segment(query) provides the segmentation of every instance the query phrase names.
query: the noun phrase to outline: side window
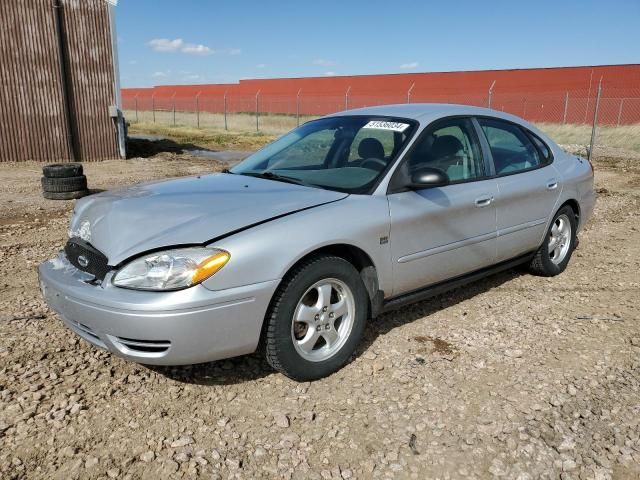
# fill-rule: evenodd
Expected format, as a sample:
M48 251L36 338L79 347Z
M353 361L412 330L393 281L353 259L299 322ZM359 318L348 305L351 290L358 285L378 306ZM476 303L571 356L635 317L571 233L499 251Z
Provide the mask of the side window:
M497 175L513 173L530 169L539 166L542 162L540 154L538 150L522 129L513 124L496 120L488 119L478 119L490 147Z
M430 129L420 140L407 161L408 175L419 169L427 167L439 169L448 175L451 182L462 182L484 177L484 166L480 149L475 136L475 132L472 123L467 119L453 119L440 122Z

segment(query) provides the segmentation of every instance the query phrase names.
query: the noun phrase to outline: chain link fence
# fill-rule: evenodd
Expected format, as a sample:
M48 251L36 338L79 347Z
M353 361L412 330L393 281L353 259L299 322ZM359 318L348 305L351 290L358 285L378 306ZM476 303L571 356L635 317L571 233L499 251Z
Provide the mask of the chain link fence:
M420 92L412 85L407 91L392 95L353 95L349 88L341 95L306 94L301 91L280 95L256 93L245 95L187 95L177 90L172 96L140 95L125 95L123 99L126 118L131 123L148 123L239 132L261 132L267 134L281 134L308 120L339 111L377 105L407 103L451 103L487 107L513 114L539 125L559 142L587 146L586 154L592 153L594 145L604 145L640 151L640 87L635 91L607 88L600 83L592 88L551 93L521 92L500 92L499 86L494 82L485 92L473 94L455 94L440 92ZM599 138L598 129L603 134Z

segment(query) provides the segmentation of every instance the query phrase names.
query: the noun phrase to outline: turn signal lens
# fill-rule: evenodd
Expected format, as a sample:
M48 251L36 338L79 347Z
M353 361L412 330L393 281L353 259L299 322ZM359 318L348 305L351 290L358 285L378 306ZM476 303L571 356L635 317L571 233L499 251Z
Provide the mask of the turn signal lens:
M218 271L227 263L230 258L230 254L225 251L221 251L206 259L198 265L192 276L191 281L192 284L197 284L207 279Z

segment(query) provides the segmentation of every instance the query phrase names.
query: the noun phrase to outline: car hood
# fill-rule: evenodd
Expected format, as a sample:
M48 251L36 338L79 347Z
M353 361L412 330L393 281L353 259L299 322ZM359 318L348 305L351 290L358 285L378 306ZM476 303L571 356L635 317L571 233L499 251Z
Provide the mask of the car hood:
M70 228L70 236L83 238L108 257L110 265L117 265L132 256L153 249L189 244L205 244L211 240L262 222L298 211L345 198L348 194L247 176L221 173L141 184L127 188L104 192L81 199L76 204Z

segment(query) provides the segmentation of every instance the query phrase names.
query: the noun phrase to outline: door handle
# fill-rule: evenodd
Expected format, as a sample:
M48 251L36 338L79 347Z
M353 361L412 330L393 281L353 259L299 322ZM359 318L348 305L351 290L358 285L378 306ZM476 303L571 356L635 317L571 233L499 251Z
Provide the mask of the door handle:
M553 190L557 188L558 187L558 183L556 179L552 179L548 181L546 185L547 190Z
M484 207L488 206L493 202L494 198L493 196L484 196L477 198L474 203L478 207Z

